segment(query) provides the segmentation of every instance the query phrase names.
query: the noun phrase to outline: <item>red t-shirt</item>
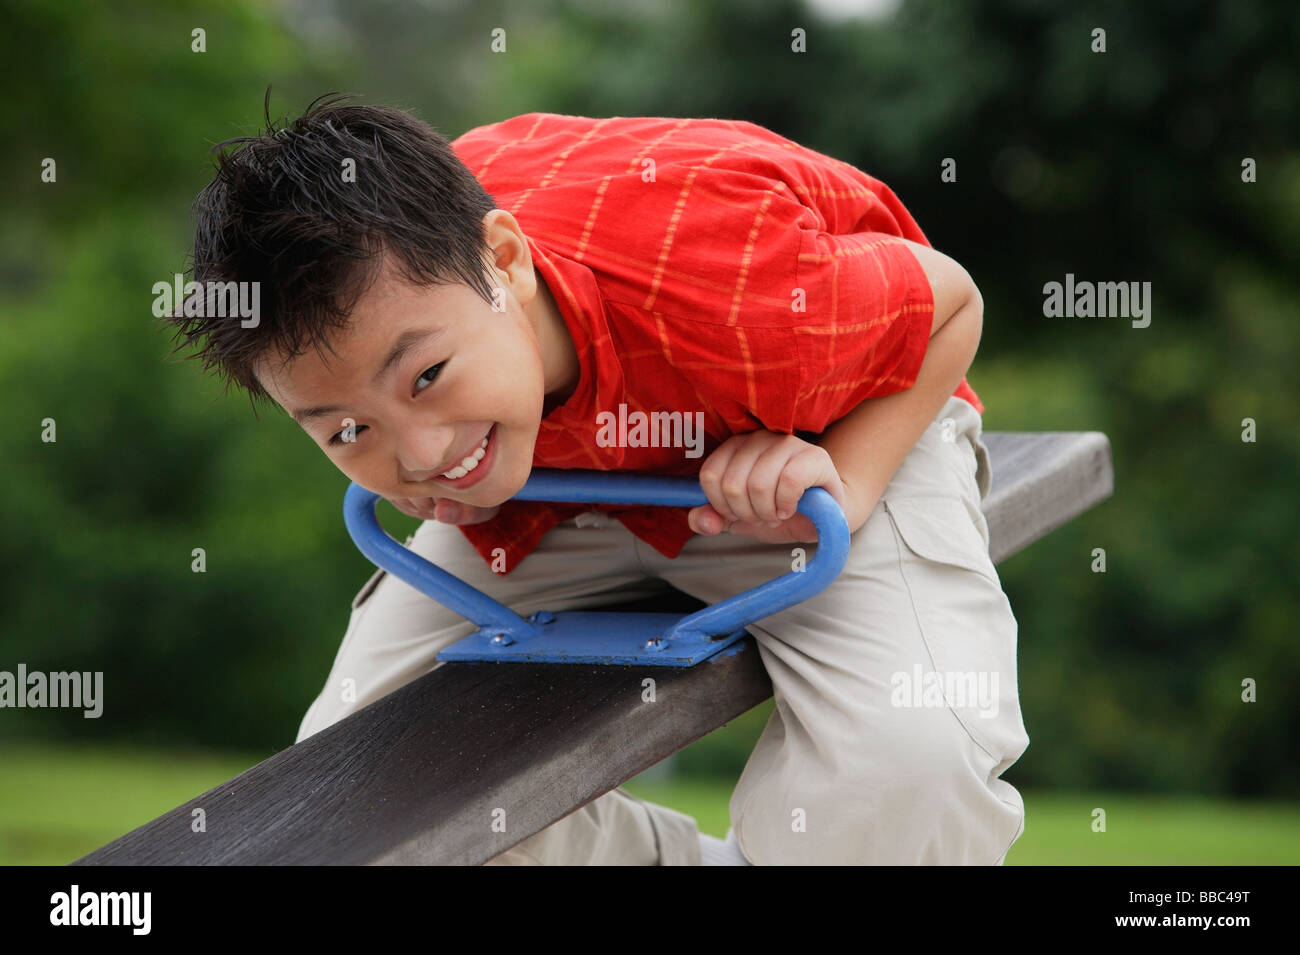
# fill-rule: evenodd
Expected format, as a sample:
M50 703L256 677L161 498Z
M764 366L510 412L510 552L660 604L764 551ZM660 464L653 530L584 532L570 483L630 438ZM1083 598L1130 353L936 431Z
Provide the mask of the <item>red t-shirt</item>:
M534 112L468 131L451 146L500 207L514 214L526 236L535 267L554 297L576 347L582 373L572 396L542 419L532 466L696 475L708 455L729 436L761 429L813 438L864 400L905 390L914 384L929 341L933 309L932 291L920 264L898 237L930 245L892 190L857 169L745 121L671 118L591 118ZM503 548L508 574L556 524L586 510L605 510L668 558L675 557L692 535L684 508L509 501L492 520L460 529L490 565L496 548ZM656 412L703 413L703 454L690 458L683 447L606 447L598 437L601 412L614 416ZM984 409L964 379L953 393Z

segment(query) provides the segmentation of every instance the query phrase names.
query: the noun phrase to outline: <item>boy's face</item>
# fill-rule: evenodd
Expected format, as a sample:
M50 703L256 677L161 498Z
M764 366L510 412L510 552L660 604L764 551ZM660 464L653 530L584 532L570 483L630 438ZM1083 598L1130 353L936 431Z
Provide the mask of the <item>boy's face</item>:
M517 493L529 476L546 390L543 338L555 335L554 302L533 269L526 245L512 218L498 210L488 216L488 241L497 259L488 281L499 288L504 311L497 311L463 283L420 288L403 281L386 260L377 279L357 303L347 329L331 337L332 352L309 347L285 367L278 355L258 366L258 380L350 480L385 498L446 498L484 507L500 504ZM462 474L464 458L474 459L486 436L489 444L475 467L457 479L443 473Z

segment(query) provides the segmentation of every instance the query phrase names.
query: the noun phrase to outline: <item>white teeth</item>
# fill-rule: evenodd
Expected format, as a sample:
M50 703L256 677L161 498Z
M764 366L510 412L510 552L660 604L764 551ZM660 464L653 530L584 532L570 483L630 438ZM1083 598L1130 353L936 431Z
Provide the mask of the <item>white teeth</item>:
M444 472L441 476L454 480L463 477L471 471L475 469L484 456L489 440L486 436L471 457L467 456L462 460L461 465L448 472Z

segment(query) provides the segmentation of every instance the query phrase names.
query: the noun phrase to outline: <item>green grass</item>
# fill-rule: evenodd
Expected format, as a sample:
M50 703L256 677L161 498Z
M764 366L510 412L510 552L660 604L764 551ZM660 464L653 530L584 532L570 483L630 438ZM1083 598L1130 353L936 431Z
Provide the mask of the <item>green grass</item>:
M1300 807L1293 803L1209 799L1195 796L1148 796L1121 794L1031 793L1022 793L1026 806L1026 830L1008 855L1007 864L1068 865L1294 865L1300 863ZM1106 833L1092 832L1092 811L1099 807L1106 810Z
M0 865L58 865L67 864L247 769L271 755L238 755L198 752L144 750L125 747L74 747L6 743L3 747L3 771L0 775Z
M1026 829L1007 855L1006 865L1300 865L1300 804L1209 799L1192 796L1149 796L1126 794L1035 792L1021 792L1026 806ZM702 831L722 838L729 824L728 804L730 786L722 784L644 782L634 779L623 787L637 796L694 815ZM1093 810L1100 807L1106 811L1106 832L1092 832Z
M62 865L72 861L237 774L270 755L140 750L122 747L81 748L30 744L6 744L0 776L0 864ZM1026 830L1009 853L1007 864L1300 864L1300 807L1295 804L1091 793L1024 792L1028 816ZM683 779L665 782L648 774L625 784L630 793L695 816L702 831L722 837L728 825L729 782ZM1092 832L1092 811L1099 806L1107 811L1107 832Z

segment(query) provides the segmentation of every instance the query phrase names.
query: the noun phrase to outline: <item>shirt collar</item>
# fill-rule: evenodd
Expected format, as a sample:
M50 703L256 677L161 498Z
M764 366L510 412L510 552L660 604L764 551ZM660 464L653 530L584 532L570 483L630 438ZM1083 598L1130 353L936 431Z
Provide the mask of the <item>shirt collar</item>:
M596 406L608 403L610 396L622 395L624 391L624 375L622 366L614 350L603 297L591 268L551 251L531 237L526 236L534 267L550 289L571 336L580 366L579 380L573 393L543 419L547 423L590 433L594 428Z

